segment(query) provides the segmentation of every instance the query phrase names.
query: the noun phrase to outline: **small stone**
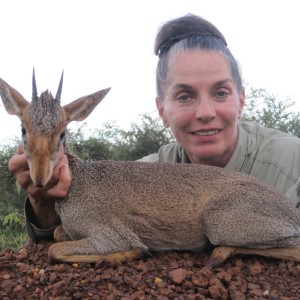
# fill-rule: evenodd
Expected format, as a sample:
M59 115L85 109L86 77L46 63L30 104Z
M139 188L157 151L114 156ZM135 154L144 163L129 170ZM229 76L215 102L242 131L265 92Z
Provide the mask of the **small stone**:
M177 284L181 284L185 279L187 275L187 271L185 269L179 268L169 272L169 276L173 283Z

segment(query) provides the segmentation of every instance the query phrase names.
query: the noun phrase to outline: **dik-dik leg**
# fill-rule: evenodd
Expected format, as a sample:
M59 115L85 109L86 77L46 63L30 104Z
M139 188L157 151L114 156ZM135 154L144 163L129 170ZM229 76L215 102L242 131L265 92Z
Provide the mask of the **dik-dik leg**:
M142 257L143 251L139 249L133 249L126 251L107 254L91 254L93 253L97 253L97 250L92 246L95 244L94 238L90 237L81 240L61 242L52 244L49 248L48 253L50 263L58 262L75 263L97 263L103 261L107 261L112 263L135 259ZM81 253L83 254L76 254Z
M231 256L238 255L255 255L273 258L279 259L290 260L300 262L300 246L293 247L289 248L280 248L258 249L238 247L222 246L218 246L220 247L215 248L209 260L208 265L212 267L216 267L222 265L225 260Z
M281 259L289 259L295 261L300 261L300 218L299 211L288 202L288 200L274 193L271 198L267 195L262 197L264 190L261 190L259 197L256 191L249 193L245 199L240 199L237 193L232 193L230 200L221 198L210 202L206 205L204 214L205 233L210 242L214 245L221 247L216 248L211 257L210 262L212 266L217 265L223 262L230 256L239 254L244 255L257 255Z

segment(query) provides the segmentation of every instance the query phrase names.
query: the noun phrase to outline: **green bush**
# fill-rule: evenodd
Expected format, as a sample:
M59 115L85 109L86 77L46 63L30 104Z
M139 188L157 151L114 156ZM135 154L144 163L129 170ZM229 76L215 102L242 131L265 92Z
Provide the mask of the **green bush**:
M16 183L15 178L9 173L7 165L10 158L14 153L19 142L20 141L16 140L10 145L5 145L1 147L0 152L0 250L7 248L16 249L20 248L26 241L28 237L27 237L24 220L23 210L25 194Z
M5 216L0 215L0 251L8 248L11 249L17 249L22 247L26 242L28 238L25 227L25 222L24 215L20 214L16 208L13 208L11 212Z

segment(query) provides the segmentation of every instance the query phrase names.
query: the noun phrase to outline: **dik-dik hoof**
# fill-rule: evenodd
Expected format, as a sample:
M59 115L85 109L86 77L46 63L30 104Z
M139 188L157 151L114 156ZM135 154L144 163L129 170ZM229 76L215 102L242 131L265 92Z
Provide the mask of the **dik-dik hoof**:
M220 267L223 265L224 261L218 259L214 259L210 257L209 258L205 266L210 269L212 269Z
M234 253L234 247L222 246L217 246L213 251L207 263L207 267L211 268L215 268L221 266L226 260L229 257Z
M59 226L55 229L54 234L54 241L57 242L70 241L72 240L69 236L65 231L62 225L60 226Z

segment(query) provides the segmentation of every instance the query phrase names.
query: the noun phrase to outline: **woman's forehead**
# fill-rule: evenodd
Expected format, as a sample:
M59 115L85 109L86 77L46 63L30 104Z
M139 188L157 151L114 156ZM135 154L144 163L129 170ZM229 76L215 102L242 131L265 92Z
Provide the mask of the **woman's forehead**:
M220 78L217 80L223 80L225 76L227 78L231 78L231 71L230 66L226 58L223 54L216 51L210 51L194 50L192 51L186 51L174 54L170 59L169 66L169 74L168 79L172 81L174 80L185 79L189 81L197 77L207 79Z

